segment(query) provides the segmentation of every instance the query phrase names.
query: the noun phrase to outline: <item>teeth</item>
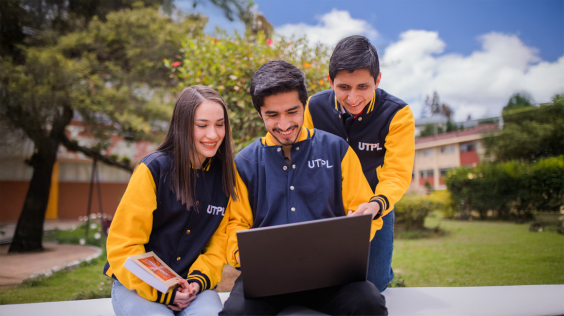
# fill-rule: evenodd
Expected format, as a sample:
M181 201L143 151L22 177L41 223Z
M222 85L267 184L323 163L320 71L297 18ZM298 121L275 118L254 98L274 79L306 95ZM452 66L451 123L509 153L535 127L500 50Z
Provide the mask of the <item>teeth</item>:
M280 132L282 131L278 132L281 133L283 135L288 135L292 132L291 131L285 132Z
M208 146L215 146L216 143L202 143L203 145Z

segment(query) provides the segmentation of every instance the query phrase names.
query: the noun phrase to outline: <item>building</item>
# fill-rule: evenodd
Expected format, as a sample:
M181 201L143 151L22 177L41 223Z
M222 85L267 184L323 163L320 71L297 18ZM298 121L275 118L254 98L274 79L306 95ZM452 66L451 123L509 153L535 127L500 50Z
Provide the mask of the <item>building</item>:
M60 145L57 160L54 166L49 200L46 215L47 219L76 219L87 214L88 200L92 171L92 159L80 153L70 152ZM3 136L0 141L0 224L17 221L21 212L33 170L25 161L32 156L34 149L33 143L22 134L11 131L5 127L0 129ZM126 188L131 175L128 171L98 162L98 177L100 184L102 211L108 215L113 215ZM112 145L106 150L105 154L117 157L125 157L134 163L138 163L144 156L156 149L157 145L147 142L130 143L116 136L111 139ZM82 145L90 145L94 140L86 135L80 121L73 120L67 128L67 132ZM98 186L94 185L92 198L91 213L100 213L98 198Z
M435 135L436 136L421 137L415 139L415 155L413 180L411 186L411 190L420 191L424 190L426 181L430 184L433 189L440 190L447 189L443 178L449 170L455 168L463 166L471 167L475 166L484 159L485 150L481 144L480 140L485 133L492 132L498 129L498 124L481 124L465 130Z

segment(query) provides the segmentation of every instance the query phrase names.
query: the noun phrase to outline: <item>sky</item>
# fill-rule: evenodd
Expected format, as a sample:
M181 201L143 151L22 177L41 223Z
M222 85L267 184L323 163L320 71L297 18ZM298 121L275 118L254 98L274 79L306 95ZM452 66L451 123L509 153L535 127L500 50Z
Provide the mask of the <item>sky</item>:
M377 49L381 63L382 80L379 87L409 103L417 119L425 114L423 108L425 97L436 91L442 101L455 110L455 120L463 121L470 115L473 119L498 116L514 92L528 92L536 103L549 102L555 93L564 93L564 0L353 0L345 1L323 0L255 0L256 8L274 25L276 35L291 36L306 36L311 43L319 42L332 48L341 39L347 36L360 34L368 37ZM217 26L231 33L236 30L244 34L244 25L239 21L228 21L221 10L209 4L198 4L197 10L210 18L205 32L212 33ZM174 2L182 10L190 12L192 0Z

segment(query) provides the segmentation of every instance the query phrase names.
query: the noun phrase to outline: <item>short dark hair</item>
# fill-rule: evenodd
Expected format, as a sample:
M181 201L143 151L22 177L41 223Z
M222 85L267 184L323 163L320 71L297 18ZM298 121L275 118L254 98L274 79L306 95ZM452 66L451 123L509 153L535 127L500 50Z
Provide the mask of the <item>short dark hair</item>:
M338 42L331 56L329 66L329 75L331 80L334 81L336 76L339 71L345 70L351 73L359 69L367 69L375 81L375 83L380 72L379 67L379 60L377 52L375 48L365 36L354 35L345 38Z
M297 91L300 100L305 108L308 96L305 80L305 75L295 66L283 60L275 60L264 64L258 69L252 77L250 91L253 104L260 116L260 109L264 104L264 98L276 94L286 92Z

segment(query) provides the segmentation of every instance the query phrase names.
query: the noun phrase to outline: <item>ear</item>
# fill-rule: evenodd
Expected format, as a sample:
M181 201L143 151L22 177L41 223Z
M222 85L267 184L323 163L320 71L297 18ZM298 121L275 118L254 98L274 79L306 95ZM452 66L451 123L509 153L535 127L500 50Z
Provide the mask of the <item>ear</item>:
M329 82L332 89L334 90L333 82L330 77L330 75L327 75L327 78Z
M377 89L379 85L381 78L382 73L380 72L378 76L375 81L375 89Z

